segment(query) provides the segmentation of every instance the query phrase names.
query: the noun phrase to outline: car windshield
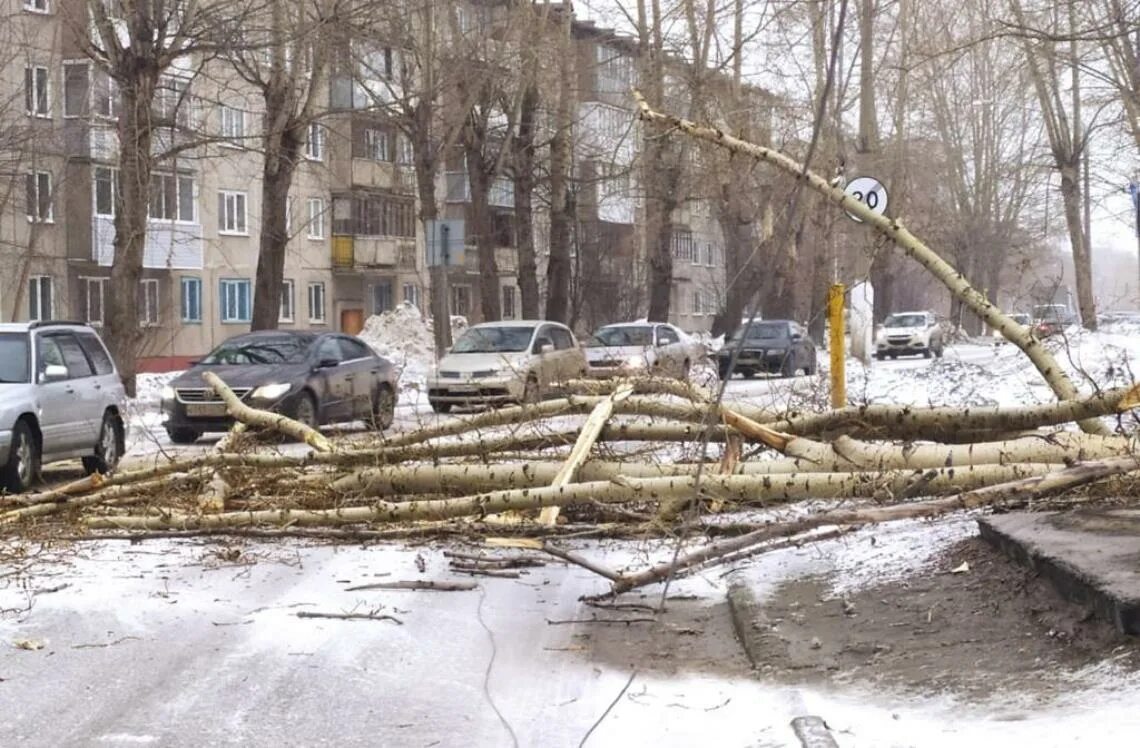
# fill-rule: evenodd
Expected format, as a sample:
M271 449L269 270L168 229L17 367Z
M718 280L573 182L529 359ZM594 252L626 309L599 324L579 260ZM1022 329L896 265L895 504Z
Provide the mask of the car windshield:
M0 384L28 383L29 377L28 336L21 333L2 333L0 337Z
M526 326L512 327L487 326L470 328L456 341L451 350L455 354L522 352L528 349L535 328Z
M1015 313L1010 315L1010 318L1014 321L1020 324L1026 325L1030 323L1030 319L1029 315L1021 313Z
M293 336L267 337L258 336L231 340L224 343L209 354L199 363L208 365L298 364L305 362L314 339L310 337Z
M927 319L926 315L920 314L902 314L889 316L883 326L890 328L923 327L926 325Z
M653 329L649 326L639 326L633 327L621 326L601 327L587 343L587 347L612 347L635 346L649 346L653 344Z
M1048 321L1062 321L1067 315L1067 310L1064 306L1058 305L1042 305L1034 308L1034 314L1039 320Z
M743 328L737 331L732 339L739 340L742 336L748 340L779 339L787 336L787 326L783 323L778 323L764 322L758 323L754 322L747 330L746 336Z

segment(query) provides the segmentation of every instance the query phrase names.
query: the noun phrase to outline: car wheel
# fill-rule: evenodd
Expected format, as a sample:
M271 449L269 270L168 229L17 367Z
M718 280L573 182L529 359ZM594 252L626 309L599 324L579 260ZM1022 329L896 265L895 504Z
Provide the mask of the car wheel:
M923 349L922 354L923 358L927 359L931 359L932 353L931 348L928 346L927 348Z
M114 471L117 466L122 455L124 437L122 424L118 417L110 412L104 414L98 441L93 455L82 458L83 467L88 474L97 472L105 475Z
M691 364L690 360L685 359L682 364L680 372L680 378L682 381L686 381L690 378Z
M888 355L890 355L890 359L893 360L897 360L898 356L898 354L894 353L892 353Z
M303 392L299 397L297 402L293 410L293 419L313 429L317 429L319 425L317 411L317 406L316 402L311 394L307 392Z
M940 339L937 346L934 350L934 355L938 358L942 358L944 351L944 345Z
M39 475L41 455L38 441L27 421L19 420L12 431L12 439L7 463L3 469L3 485L10 493L20 493L31 487Z
M746 370L741 370L742 376L747 379L751 379L755 377L757 371L748 369Z
M878 352L875 354L875 358L880 361L882 361L886 360L887 356L888 355L884 352Z
M818 362L817 355L813 353L811 358L805 368L805 374L809 376L813 375L817 372Z
M430 403L433 412L441 414L446 414L450 412L452 408L452 403L434 402Z
M539 403L541 399L541 391L537 379L532 376L527 378L522 399L523 404L531 405Z
M372 410L372 427L377 430L385 430L391 427L394 420L394 412L396 405L396 398L391 388L386 385L382 385L373 401Z
M184 428L167 429L168 436L172 443L179 445L189 445L195 443L202 434L194 429Z

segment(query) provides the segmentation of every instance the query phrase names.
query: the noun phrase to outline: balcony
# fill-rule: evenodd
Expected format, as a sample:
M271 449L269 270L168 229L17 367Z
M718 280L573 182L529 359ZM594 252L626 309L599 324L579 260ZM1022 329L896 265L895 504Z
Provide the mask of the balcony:
M366 237L346 235L333 235L331 243L331 265L334 270L339 271L373 268L395 268L401 258L399 241L393 238L379 237Z
M447 192L446 199L448 203L471 203L470 183L466 172L447 172L446 177ZM509 208L514 208L514 188L513 183L509 178L499 177L492 182L489 197L489 204L494 207Z

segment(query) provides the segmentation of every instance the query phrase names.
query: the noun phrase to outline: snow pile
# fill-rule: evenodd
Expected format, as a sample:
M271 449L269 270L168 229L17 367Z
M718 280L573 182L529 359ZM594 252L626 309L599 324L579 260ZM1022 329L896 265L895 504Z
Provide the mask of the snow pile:
M160 373L141 373L136 376L136 395L132 403L140 409L157 410L161 401L161 390L184 371L173 371Z
M414 305L404 303L391 310L368 318L363 329L358 336L380 355L390 360L400 371L400 387L406 391L420 391L435 363L435 352L431 318L423 316ZM468 320L462 316L452 316L450 320L453 340L460 336L468 327Z

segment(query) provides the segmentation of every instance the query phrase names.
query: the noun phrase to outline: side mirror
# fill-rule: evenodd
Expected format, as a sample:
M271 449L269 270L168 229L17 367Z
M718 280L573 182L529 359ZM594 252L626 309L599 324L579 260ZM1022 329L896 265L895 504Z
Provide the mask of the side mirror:
M553 352L555 350L552 343L541 343L539 347L539 354L545 354Z
M791 339L793 342L797 342L803 339L802 335L798 333L794 333L791 335Z
M318 362L317 367L319 369L331 368L335 368L340 365L340 360L328 358L330 359L322 359Z
M47 365L42 374L42 382L53 382L65 380L69 377L68 369L64 366L60 365Z

